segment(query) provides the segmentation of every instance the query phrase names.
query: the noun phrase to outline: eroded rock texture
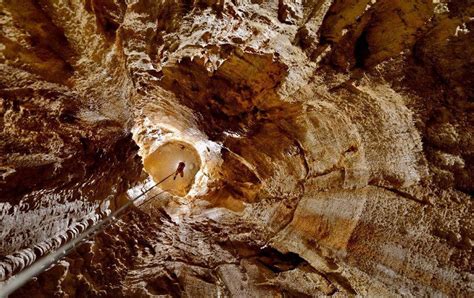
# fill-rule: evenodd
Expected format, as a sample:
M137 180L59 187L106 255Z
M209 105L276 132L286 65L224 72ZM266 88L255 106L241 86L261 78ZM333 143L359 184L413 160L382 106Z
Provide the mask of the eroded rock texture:
M143 297L159 295L196 297L339 296L411 296L441 295L470 297L474 294L472 197L474 189L474 81L474 6L470 0L430 0L198 1L92 0L86 1L2 0L0 46L1 148L0 212L1 216L0 278L4 280L75 235L127 200L124 191L137 183L139 189L150 184L140 162L170 142L183 142L195 148L202 164L186 197L165 194L132 209L112 226L16 292L13 296L126 296ZM161 192L158 188L148 194L149 199Z

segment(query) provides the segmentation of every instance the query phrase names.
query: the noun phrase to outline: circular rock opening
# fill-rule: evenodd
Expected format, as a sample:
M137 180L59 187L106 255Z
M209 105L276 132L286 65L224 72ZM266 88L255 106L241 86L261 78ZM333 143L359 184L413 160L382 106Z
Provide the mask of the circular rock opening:
M189 192L194 182L196 173L198 172L201 166L201 160L199 154L193 146L187 143L179 141L172 141L165 143L144 159L144 167L146 172L150 174L155 182L158 182L164 179L172 173L175 173L181 161L185 166L182 175L178 174L172 176L164 181L159 187L164 190L175 195L184 196Z

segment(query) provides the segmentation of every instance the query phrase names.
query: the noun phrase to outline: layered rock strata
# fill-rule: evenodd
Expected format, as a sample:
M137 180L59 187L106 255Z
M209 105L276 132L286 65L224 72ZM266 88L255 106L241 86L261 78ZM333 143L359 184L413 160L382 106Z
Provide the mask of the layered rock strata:
M15 295L128 296L286 296L361 295L366 296L433 295L472 296L474 291L472 195L474 190L473 147L473 5L468 1L387 0L254 1L198 1L194 2L150 1L21 1L2 1L1 91L3 120L2 157L2 238L2 255L38 245L87 216L93 216L115 207L110 202L133 183L140 183L140 156L145 160L169 143L184 143L199 154L200 165L191 182L172 195L168 193L131 211L114 225L21 289ZM29 227L17 225L28 221Z

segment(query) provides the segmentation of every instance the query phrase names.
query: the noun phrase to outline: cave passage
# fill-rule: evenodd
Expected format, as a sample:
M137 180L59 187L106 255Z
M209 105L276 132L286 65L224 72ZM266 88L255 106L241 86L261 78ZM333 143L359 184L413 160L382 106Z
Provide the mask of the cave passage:
M252 1L49 0L0 0L0 223L0 297L195 297L474 297L474 199L474 66L474 0L304 0Z
M194 182L195 175L199 171L201 164L201 160L199 154L193 146L187 143L179 141L169 141L159 147L144 159L144 165L145 171L151 175L156 182L162 180L172 172L176 170L180 162L184 162L185 166L182 178L181 175L177 175L175 180L173 179L168 179L159 186L164 190L175 195L181 196L185 196L191 188Z

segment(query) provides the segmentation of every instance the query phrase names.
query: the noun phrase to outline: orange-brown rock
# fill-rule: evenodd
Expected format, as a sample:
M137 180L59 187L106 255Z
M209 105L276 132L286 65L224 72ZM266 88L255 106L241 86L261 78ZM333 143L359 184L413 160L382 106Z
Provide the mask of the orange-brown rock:
M116 296L253 297L376 296L445 296L470 297L474 295L473 255L474 227L472 200L474 188L474 70L473 23L474 6L470 0L428 0L200 1L92 0L88 1L6 0L0 3L0 229L0 297L2 282L93 224L175 170L180 161L186 161L187 171L150 192L113 224L14 293L13 297L36 296L103 297Z

